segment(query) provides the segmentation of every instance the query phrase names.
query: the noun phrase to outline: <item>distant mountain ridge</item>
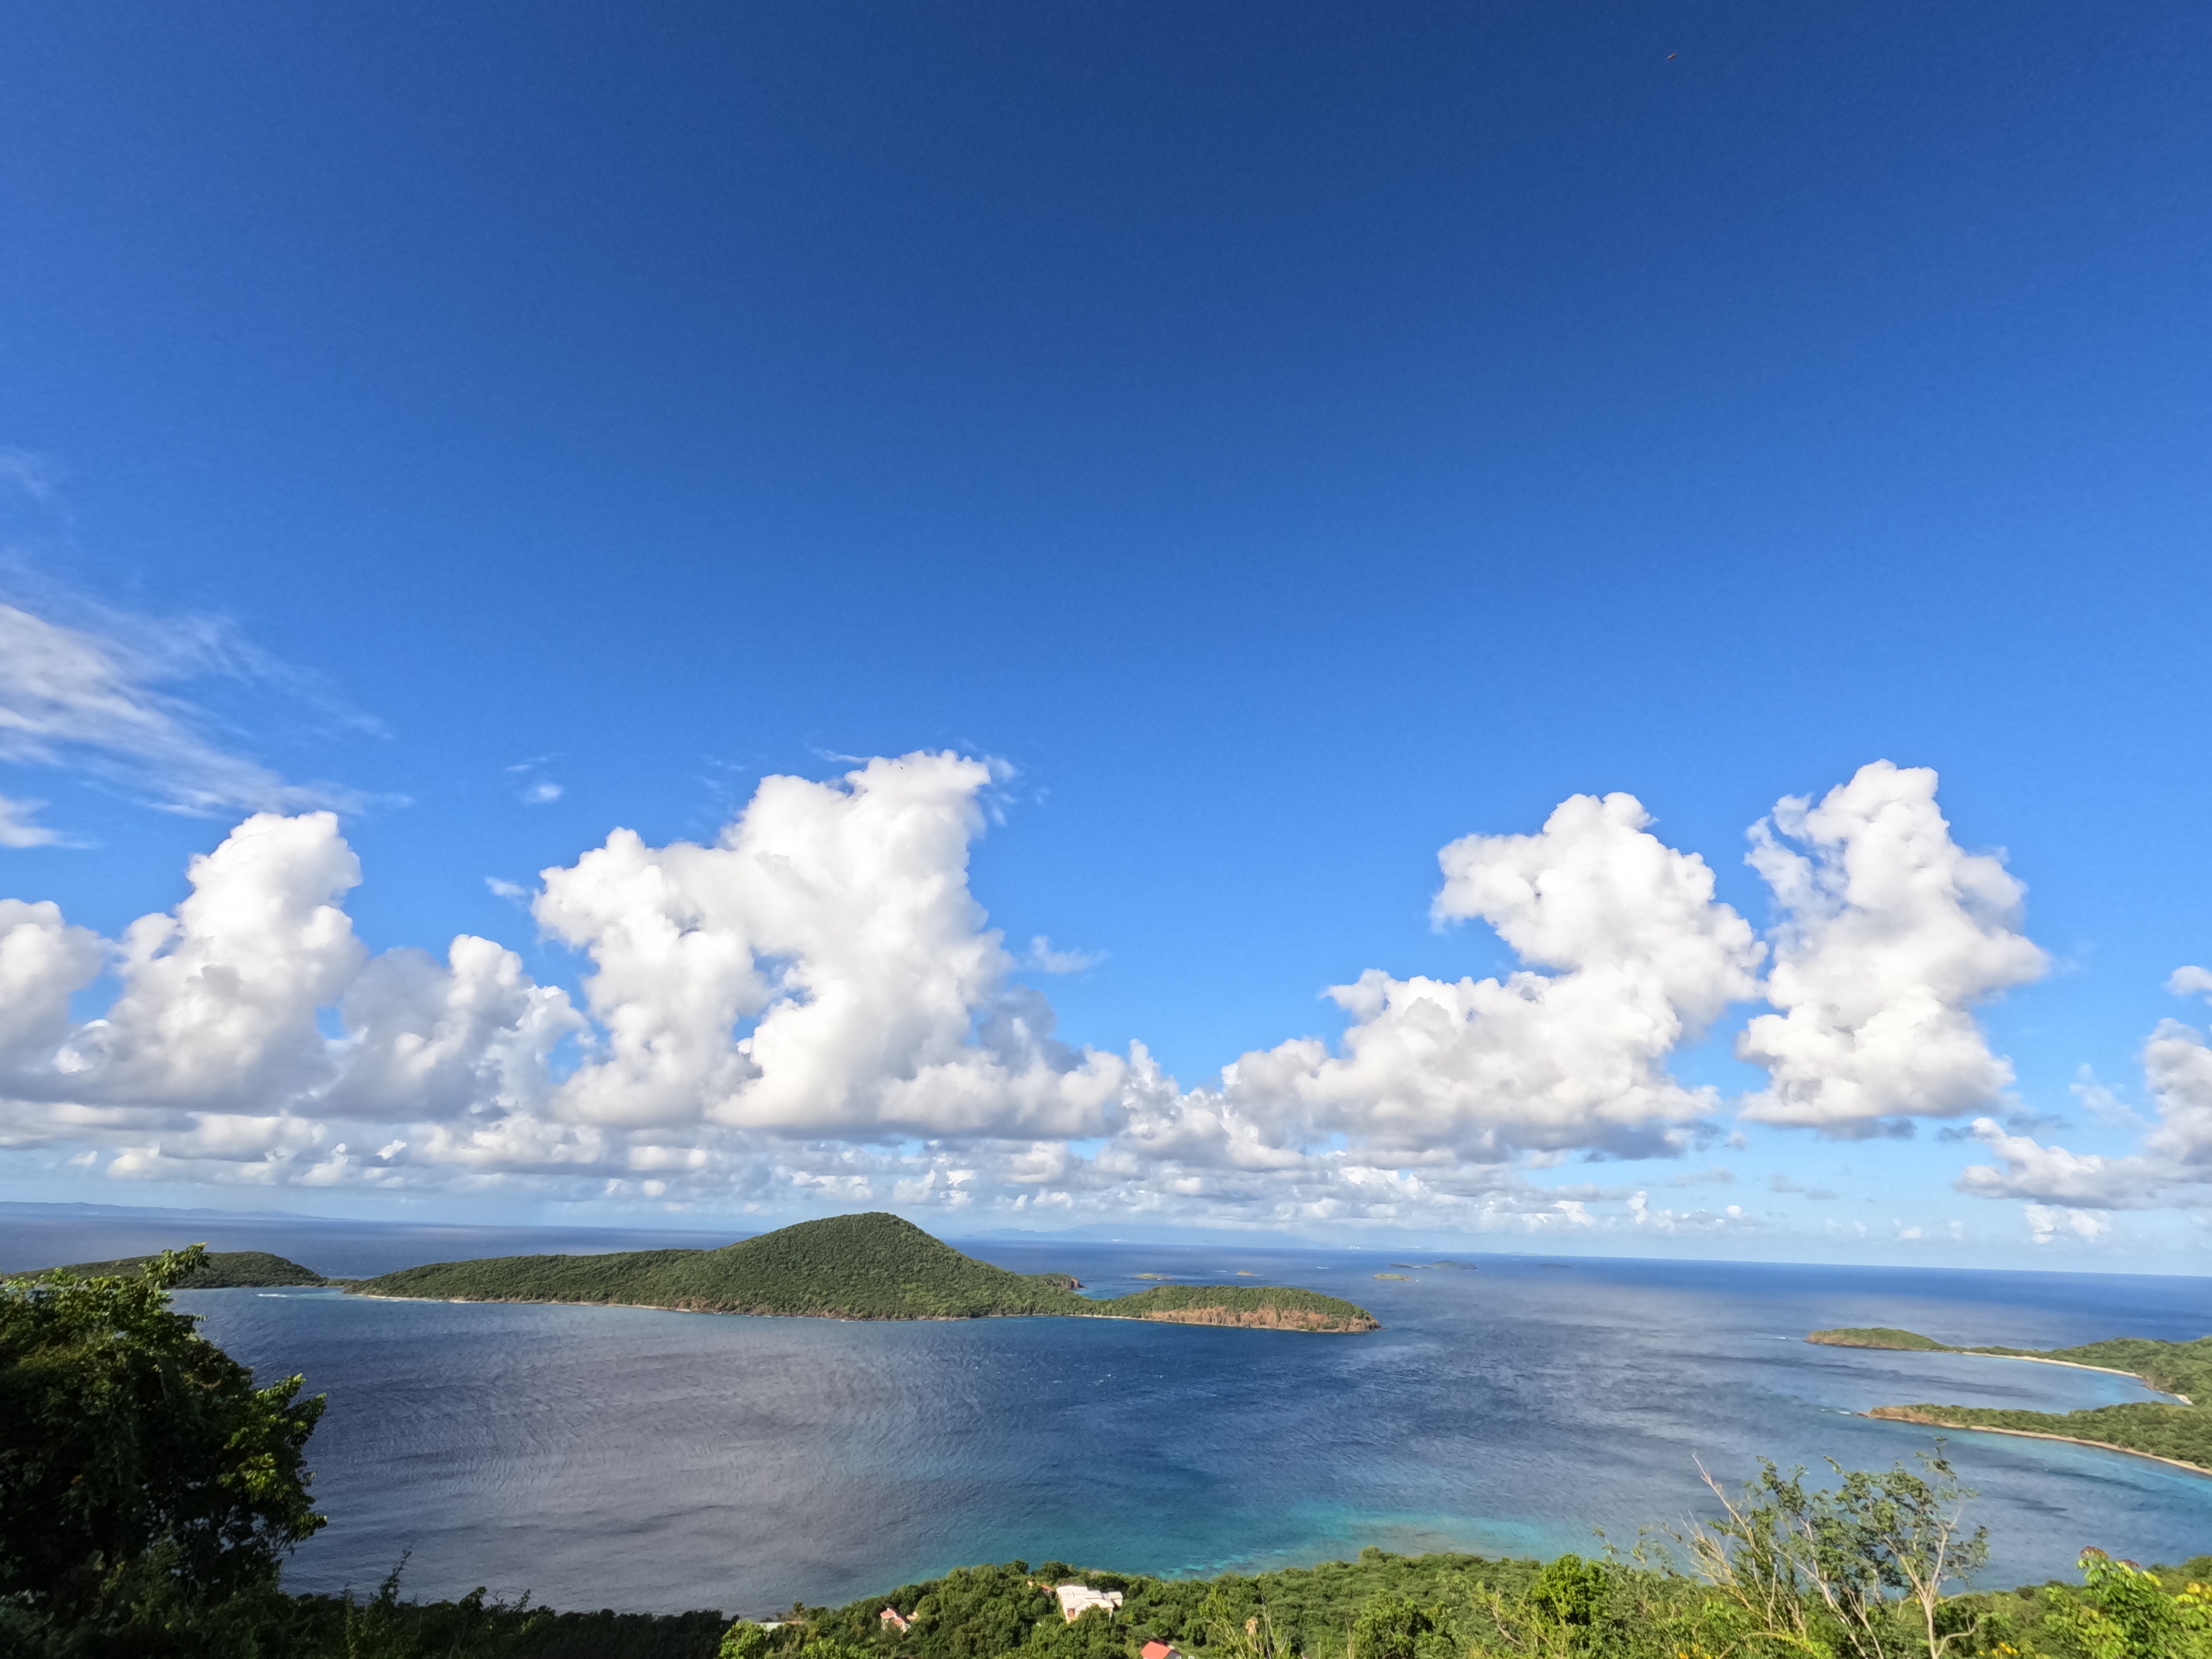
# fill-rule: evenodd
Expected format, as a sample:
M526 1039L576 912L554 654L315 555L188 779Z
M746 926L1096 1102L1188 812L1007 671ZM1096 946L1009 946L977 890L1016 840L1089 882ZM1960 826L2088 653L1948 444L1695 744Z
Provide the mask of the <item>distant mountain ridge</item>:
M656 1249L585 1256L546 1255L491 1258L408 1268L347 1285L353 1294L428 1299L615 1304L709 1312L860 1319L953 1319L1002 1316L1119 1317L1321 1332L1348 1332L1380 1328L1371 1313L1342 1299L1292 1287L1166 1286L1106 1301L1081 1297L1069 1274L1021 1274L971 1258L897 1216L874 1212L810 1220L715 1249Z

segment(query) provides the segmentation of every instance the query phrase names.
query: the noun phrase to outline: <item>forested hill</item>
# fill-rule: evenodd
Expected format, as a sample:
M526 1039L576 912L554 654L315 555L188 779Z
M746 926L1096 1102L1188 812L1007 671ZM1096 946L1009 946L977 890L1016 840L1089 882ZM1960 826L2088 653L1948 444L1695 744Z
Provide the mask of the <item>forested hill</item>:
M352 1286L360 1294L451 1299L612 1303L714 1312L826 1316L862 1319L945 1318L1080 1312L1086 1305L1065 1276L1026 1276L971 1259L897 1217L878 1213L808 1221L714 1250L664 1249L589 1255L514 1256L433 1265L397 1271Z
M1932 1425L2045 1436L2155 1456L2212 1473L2212 1337L2181 1342L2124 1338L2045 1351L2002 1346L1956 1346L1909 1331L1890 1328L1856 1328L1815 1331L1807 1340L1826 1346L1978 1355L2052 1362L2118 1371L2136 1376L2154 1389L2180 1397L2180 1404L2142 1401L2062 1413L1931 1403L1875 1407L1868 1415Z
M316 1286L327 1283L324 1277L294 1261L264 1251L208 1253L201 1267L173 1287L189 1291L249 1287ZM137 1275L155 1256L149 1255L33 1270L9 1276L22 1277L64 1272L79 1278Z
M969 1257L900 1218L879 1212L808 1221L714 1250L667 1249L580 1256L522 1256L429 1265L390 1273L349 1286L361 1295L458 1300L573 1302L654 1306L695 1311L872 1319L960 1318L1029 1316L1115 1316L1321 1331L1376 1329L1373 1316L1352 1304L1306 1291L1247 1286L1148 1291L1112 1301L1079 1297L1067 1274L1018 1274Z

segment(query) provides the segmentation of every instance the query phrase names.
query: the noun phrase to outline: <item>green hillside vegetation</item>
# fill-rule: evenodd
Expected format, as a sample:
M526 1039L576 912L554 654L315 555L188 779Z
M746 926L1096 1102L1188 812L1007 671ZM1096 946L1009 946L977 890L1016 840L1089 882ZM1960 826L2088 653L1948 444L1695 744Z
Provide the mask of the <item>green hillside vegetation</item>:
M1166 1640L1193 1656L1222 1651L1245 1659L1243 1625L1264 1614L1275 1653L1337 1659L1361 1613L1378 1601L1428 1607L1468 1604L1486 1592L1521 1599L1542 1571L1537 1562L1442 1553L1408 1558L1370 1548L1357 1560L1245 1577L1174 1580L1020 1561L966 1568L836 1608L793 1608L781 1629L731 1644L757 1649L753 1659L834 1649L882 1659L1123 1659L1149 1640ZM1061 1613L1051 1587L1071 1581L1124 1595L1118 1613L1088 1613L1070 1625ZM911 1628L902 1634L879 1618L887 1606L908 1616Z
M202 1258L203 1265L179 1282L174 1288L184 1290L322 1285L330 1282L310 1269L281 1256L259 1251L206 1253ZM41 1277L61 1273L82 1279L137 1275L149 1264L160 1259L157 1255L149 1255L33 1270L8 1277Z
M161 1636L213 1636L214 1641L131 1650L255 1659L1133 1659L1146 1640L1167 1640L1191 1659L2206 1659L2208 1558L2143 1570L2090 1553L2087 1588L2057 1584L1946 1596L1936 1606L1937 1647L1915 1638L1917 1610L1893 1597L1874 1602L1854 1630L1819 1604L1804 1607L1806 1633L1798 1635L1790 1594L1763 1603L1760 1619L1727 1589L1668 1566L1630 1559L1533 1560L1441 1553L1407 1557L1368 1548L1357 1559L1257 1575L1173 1580L1019 1561L963 1568L833 1608L796 1606L761 1624L708 1612L659 1615L564 1612L489 1601L481 1590L459 1601L417 1604L397 1599L395 1580L368 1601L313 1595L246 1600L173 1624ZM73 1645L0 1608L0 1639L28 1659L129 1650ZM1070 1581L1123 1592L1122 1607L1065 1621L1048 1586ZM881 1620L885 1607L908 1617L905 1632Z
M1262 1287L1164 1287L1109 1301L1082 1297L1069 1274L1020 1274L970 1258L899 1218L881 1212L805 1222L714 1250L666 1249L593 1255L507 1257L412 1267L348 1285L357 1294L451 1300L567 1302L651 1306L703 1312L871 1319L940 1319L1000 1316L1112 1316L1322 1331L1377 1329L1372 1316L1352 1304L1306 1291Z
M969 1568L835 1608L793 1607L774 1629L739 1622L722 1642L719 1659L1131 1659L1146 1641L1167 1641L1192 1659L2203 1659L2212 1651L2203 1580L2212 1577L2212 1558L2197 1558L2179 1568L2139 1569L2090 1552L2087 1591L2062 1584L1938 1598L1926 1613L1912 1599L1875 1589L1881 1562L1827 1602L1784 1560L1774 1577L1714 1582L1654 1556L1539 1561L1441 1553L1407 1558L1369 1547L1357 1559L1256 1575L1172 1580L1020 1562ZM1071 1581L1123 1593L1122 1607L1064 1621L1048 1587ZM1768 1493L1785 1506L1807 1494L1778 1475ZM908 1617L904 1632L881 1620L885 1607ZM1755 1504L1742 1511L1754 1534L1763 1522Z
M1807 1340L1831 1345L2048 1360L2114 1370L2133 1376L2154 1389L2180 1397L2182 1404L2142 1401L2062 1413L1929 1403L1875 1407L1872 1416L1939 1426L2047 1435L2172 1460L2212 1474L2212 1337L2182 1342L2125 1338L2045 1351L1990 1346L1968 1347L1943 1344L1919 1334L1887 1328L1816 1331Z
M2051 1351L2041 1357L2128 1372L2136 1376L2158 1390L2212 1406L2212 1336L2185 1342L2165 1342L2143 1339L2118 1339Z

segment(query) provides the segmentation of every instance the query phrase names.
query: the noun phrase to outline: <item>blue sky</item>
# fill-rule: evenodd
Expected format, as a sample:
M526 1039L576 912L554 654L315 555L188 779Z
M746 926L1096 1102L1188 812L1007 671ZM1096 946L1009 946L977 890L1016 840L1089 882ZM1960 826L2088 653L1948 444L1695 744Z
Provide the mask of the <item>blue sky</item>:
M1015 1066L1095 1083L1099 1099L978 1115L818 1098L819 1121L712 1101L613 1106L628 1142L439 1160L398 1103L372 1115L404 1149L373 1167L331 1105L336 1050L234 1053L213 1072L46 1027L21 1054L0 1186L9 1195L430 1213L779 1216L866 1201L962 1224L1267 1224L1348 1238L1375 1225L1595 1249L2201 1268L2190 1057L2152 1034L2208 1015L2170 976L2212 956L2205 838L2208 33L2200 8L2053 8L869 6L76 7L1 23L0 443L9 447L4 595L17 611L0 795L33 802L0 887L108 940L185 899L186 867L252 811L332 808L362 878L343 902L367 953L486 937L582 1012L534 1058L551 1091L608 1055L582 956L532 895L624 827L651 848L714 839L769 775L835 781L869 757L953 752L992 771L924 780L1012 961L947 983L974 1050L1012 987L1048 997L1060 1042L1122 1060L1142 1042L1186 1113L1212 1110L1224 1066L1355 1018L1320 994L1370 970L1449 982L1532 969L1475 911L1437 928L1438 850L1464 836L1533 836L1571 795L1630 793L1754 932L1790 921L1743 857L1751 825L1882 760L1933 770L1957 847L2006 854L2044 969L1957 999L2014 1080L1852 1139L1740 1118L1769 1073L1735 1056L1753 994L1652 1061L1711 1109L1658 1113L1674 1143L1470 1134L1518 1109L1453 1097L1452 1128L1382 1145L1359 1079L1245 1108L1253 1145L1235 1157L1133 1131L1127 1088L1038 1035ZM787 950L734 898L768 979L829 954L868 979L872 889ZM574 1105L471 1097L422 1121L612 1128ZM64 638L105 665L91 713L27 668ZM1364 1155L1432 1182L1376 1200L1343 1172ZM128 984L106 956L68 1012L96 1019ZM866 1084L912 1083L934 1027ZM1035 938L1096 963L1047 975ZM318 1040L363 1044L329 1006ZM2081 1066L2117 1096L2084 1108Z

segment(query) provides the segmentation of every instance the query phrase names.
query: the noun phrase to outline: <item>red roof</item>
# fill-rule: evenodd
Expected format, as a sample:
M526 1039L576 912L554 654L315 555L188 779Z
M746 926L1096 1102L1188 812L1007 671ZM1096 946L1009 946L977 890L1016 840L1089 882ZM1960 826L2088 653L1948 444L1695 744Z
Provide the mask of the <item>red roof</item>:
M1140 1650L1141 1659L1181 1659L1179 1650L1168 1643L1156 1639L1146 1643Z

